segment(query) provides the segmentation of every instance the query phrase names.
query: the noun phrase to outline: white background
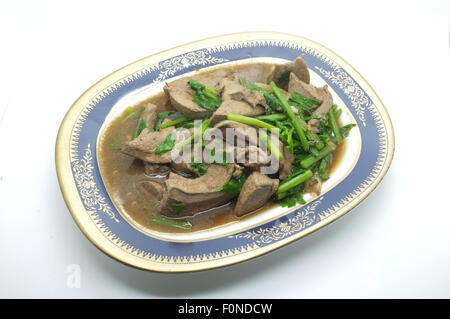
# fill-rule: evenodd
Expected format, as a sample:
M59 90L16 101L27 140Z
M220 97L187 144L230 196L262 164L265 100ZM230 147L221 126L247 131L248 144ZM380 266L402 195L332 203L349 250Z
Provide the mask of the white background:
M52 1L2 1L0 5L0 265L0 298L186 298L450 298L450 267L449 150L450 103L449 30L449 1L354 1L195 1ZM56 178L54 155L55 140L59 125L69 107L89 86L118 68L141 58L178 45L216 35L243 31L275 31L293 33L316 41L330 48L352 64L375 89L391 115L396 135L396 150L391 168L378 188L358 207L332 224L286 247L251 261L221 269L191 274L161 274L142 271L124 265L103 254L82 235L65 206ZM72 264L80 265L81 288L67 287L68 270Z

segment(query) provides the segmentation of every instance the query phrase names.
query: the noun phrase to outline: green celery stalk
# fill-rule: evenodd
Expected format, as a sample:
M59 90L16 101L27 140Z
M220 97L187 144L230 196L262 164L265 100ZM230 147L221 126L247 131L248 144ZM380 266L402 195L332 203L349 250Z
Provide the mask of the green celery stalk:
M270 121L277 121L286 119L287 117L285 114L281 113L274 113L276 114L265 115L257 116L256 119Z
M291 107L279 89L273 81L270 84L271 87L273 92L280 102L283 110L287 115L290 119L299 137L302 147L305 151L309 151L309 144L304 131L298 117L296 117L291 108Z
M267 129L270 130L278 129L277 127L267 123L261 120L254 118L236 114L228 114L226 119L233 121L249 125Z
M300 162L300 164L303 168L307 168L314 164L316 162L320 160L326 156L334 151L334 148L329 145L326 145L322 150L320 150L318 155L319 156L309 155L304 159Z
M342 136L340 132L340 129L337 123L334 111L333 109L330 109L328 113L328 121L331 128L333 132L336 139L336 141L338 144L342 143Z
M313 176L312 170L308 170L303 173L296 176L295 177L285 181L281 182L277 191L277 195L282 195L282 194L287 192L290 189L304 182ZM276 197L280 198L280 196Z
M141 108L135 111L131 111L133 110L129 108L131 107L126 107L128 108L124 111L128 114L127 115L122 121L122 123L123 123L132 118L139 117L145 109L145 107L141 107Z
M192 228L192 224L189 222L185 220L176 219L172 219L162 216L151 216L151 217L150 221L153 223L164 226L171 227L179 228L185 230L189 230Z
M178 148L182 148L186 145L190 143L192 141L198 136L200 135L203 136L203 135L208 127L209 127L209 123L210 119L206 119L202 121L201 128L200 130L196 129L194 130L194 134L185 140L182 141L175 146Z
M182 117L177 119L176 119L172 121L168 122L165 123L160 125L160 128L163 129L169 127L174 126L181 123L185 122L189 120L190 119L186 117Z
M264 130L259 130L259 136L262 141L267 147L271 154L281 162L283 159L283 154L278 147L277 147L273 144L272 139L268 136Z

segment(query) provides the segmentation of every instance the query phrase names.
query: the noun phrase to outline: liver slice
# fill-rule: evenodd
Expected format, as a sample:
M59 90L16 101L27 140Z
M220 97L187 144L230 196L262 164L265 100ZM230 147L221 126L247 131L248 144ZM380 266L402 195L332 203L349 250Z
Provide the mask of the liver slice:
M278 179L272 179L265 175L255 171L248 177L241 190L237 203L235 207L235 214L239 217L251 212L257 209L262 207L278 189L279 181Z
M161 214L170 217L192 216L196 213L222 205L230 201L233 196L218 190L222 186L230 180L234 171L234 165L225 166L213 164L209 166L206 174L197 178L187 178L172 172L169 174L169 178L165 181L166 191L162 200L162 205ZM179 212L174 211L173 204L177 203L185 203L184 208Z

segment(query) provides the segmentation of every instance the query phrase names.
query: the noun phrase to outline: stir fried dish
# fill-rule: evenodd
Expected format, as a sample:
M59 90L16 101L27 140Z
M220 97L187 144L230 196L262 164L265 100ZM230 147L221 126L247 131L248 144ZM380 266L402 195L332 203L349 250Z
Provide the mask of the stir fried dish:
M302 55L291 61L281 64L256 62L231 66L226 65L207 68L166 83L162 92L136 105L128 107L104 129L99 148L99 164L106 187L117 208L138 226L168 232L183 232L200 230L240 219L272 205L291 207L305 203L304 194L320 195L323 181L329 179L349 132L356 124L341 125L342 110L335 104L327 86L317 87L310 83L310 74Z

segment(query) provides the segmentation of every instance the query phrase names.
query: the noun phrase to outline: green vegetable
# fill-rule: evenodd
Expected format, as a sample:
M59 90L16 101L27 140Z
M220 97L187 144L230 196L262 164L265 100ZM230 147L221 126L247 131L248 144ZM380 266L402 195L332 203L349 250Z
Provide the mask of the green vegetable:
M312 119L321 119L321 116L313 114L309 115L306 115L302 118L306 121L308 121Z
M265 115L257 116L256 118L260 120L272 122L283 120L284 120L288 117L285 114L281 113L273 113L275 114Z
M181 117L172 121L161 124L160 127L162 129L173 126L177 125L181 123L183 123L189 120L189 118L185 117Z
M245 116L236 114L228 114L226 119L233 121L245 124L262 128L267 128L265 129L272 130L277 129L277 127L255 118Z
M328 168L329 163L330 159L330 155L327 155L326 157L321 160L319 166L318 170L319 176L322 180L326 180L329 179L328 172L327 168Z
M128 115L132 113L133 111L133 107L131 106L129 106L125 109L125 113Z
M302 146L305 151L309 151L309 144L304 131L301 124L300 123L299 119L296 117L287 101L284 97L279 89L273 81L270 84L270 85L275 95L281 103L282 108L283 110L290 119L295 129L300 140Z
M185 230L189 230L192 228L192 224L189 222L185 220L176 219L172 219L162 216L151 216L150 222L160 225L169 227L173 227Z
M294 154L294 148L296 148L300 143L298 139L294 136L294 128L291 122L287 117L283 120L275 121L274 123L277 128L279 128L280 132L279 135L279 139L283 142L284 146L288 149L290 153Z
M211 98L218 98L218 91L217 89L213 87L205 86L204 89L204 94L205 94Z
M154 131L159 131L162 123L165 118L174 113L176 112L174 111L164 111L166 112L161 112L157 114L157 119L155 124Z
M338 109L335 113L335 117L337 121L338 120L342 112L342 109Z
M319 156L319 150L316 148L312 147L311 149L310 147L310 153L314 156Z
M173 210L174 210L175 213L179 214L185 207L186 206L185 203L180 202L176 202L178 203L175 203L171 205Z
M262 88L254 83L252 82L250 82L246 84L246 87L252 91L255 90L259 91L263 93L269 93L269 91L263 88Z
M309 150L309 144L304 131L303 130L299 120L292 111L291 107L284 97L283 94L281 94L280 90L275 83L276 82L271 81L270 84L275 95L281 103L283 110L290 119L296 131L301 143L303 148L305 151Z
M300 117L296 116L298 122L305 133L306 138L310 141L320 150L324 145L316 134L310 130L307 123ZM286 147L287 146L291 153L293 153L293 149L292 136L293 128L287 128L285 123L282 124L283 127L280 127L279 123L276 123L276 126L282 130L280 137L283 141L283 142L287 143ZM284 120L288 117L282 113L272 113L274 114L258 116L257 115L257 119L271 122L275 122ZM302 96L309 103L319 103L316 101ZM283 140L283 136L287 138ZM297 94L299 96L301 96L298 92ZM280 103L278 99L276 100ZM296 98L299 99L299 97Z
M229 166L228 162L227 153L226 151L219 151L221 152L216 154L216 149L211 149L210 152L212 159L211 163L224 166L228 168Z
M132 107L127 107L125 110L125 111L127 114L127 116L122 120L122 124L123 123L132 118L136 118L140 117L140 116L145 109L145 107L142 107L135 111L134 112Z
M206 164L202 162L198 163L195 163L193 160L190 165L193 170L197 169L200 175L202 175L206 174L208 168Z
M312 154L307 156L307 157L300 162L300 163L303 168L307 168L309 167L326 156L334 151L334 148L329 145L326 145L318 154L317 156L312 155Z
M185 140L182 141L175 146L178 148L182 148L186 145L190 143L192 141L198 136L203 137L204 134L206 130L209 126L209 118L208 118L204 120L203 120L201 124L200 128L194 128L194 133L190 137Z
M109 143L109 148L112 150L119 150L122 148L116 144L120 138L120 133L115 133L111 139Z
M286 120L287 116L281 113L274 113L274 114L259 116L255 118L266 121L271 122L275 122L275 125L281 130L280 134L280 138L291 153L295 153L293 151L296 141L293 140L293 136L294 128L290 120ZM319 150L323 148L324 144L319 137L319 136L310 130L307 123L301 118L297 117L298 122L300 123L301 127L305 133L307 140L313 144Z
M323 142L320 139L318 135L317 135L313 132L309 130L305 133L309 141L312 141L317 149L319 150L323 148L325 146Z
M340 129L340 130L341 135L344 137L348 137L349 133L349 132L352 128L356 126L356 124L348 124L344 126Z
M185 128L194 128L195 125L194 122L189 122L184 124L180 127Z
M266 109L266 113L279 112L281 109L282 111L282 106L280 102L277 98L273 92L266 92L268 93L263 93L263 95L267 104L269 107L269 109Z
M209 147L205 147L205 151L209 150L209 154L211 157L209 162L208 160L208 163L213 164L221 165L226 167L228 168L229 167L229 163L227 161L227 152L223 151L222 151L216 155L216 150L214 149L210 149ZM193 158L191 164L190 164L192 169L197 169L200 175L202 176L207 173L208 167L206 163L202 162L195 162L195 158Z
M281 201L279 202L281 207L293 207L298 204L305 204L306 202L303 197L301 191L303 190L303 186L301 189L295 189L295 191L288 195L284 194L285 197L279 200Z
M138 128L136 132L134 134L133 138L134 138L138 137L145 128L147 128L147 124L145 122L142 118L140 118Z
M282 188L282 192L277 192L277 198L279 202L282 207L292 207L298 204L305 204L305 201L302 195L305 186L305 182L307 181L309 174L308 174L302 178L307 178L303 181L301 181L299 176L308 171L300 168L295 168L293 173L288 176L283 182L284 191ZM288 189L286 185L290 183L292 183Z
M192 79L191 79L187 82L191 88L195 91L199 91L203 89L206 86L204 85L199 82Z
M319 137L322 142L326 144L327 143L331 141L330 136L327 134L320 134Z
M317 100L307 97L303 95L298 92L293 92L289 98L288 103L289 101L289 104L294 106L299 110L300 114L306 114L304 113L311 115L312 113L313 108L320 104Z
M338 144L342 143L342 136L340 132L340 130L336 120L334 110L332 109L330 109L328 113L328 121L331 128Z
M247 174L243 173L239 179L232 179L219 188L218 190L226 193L233 196L237 195L240 191L247 178Z
M167 152L172 150L175 144L176 139L176 135L173 132L166 136L166 137L163 141L157 148L155 151L155 152L157 155L161 155Z
M259 132L259 136L261 140L267 147L271 154L281 162L283 159L283 155L282 151L280 151L279 147L278 147L273 143L272 138L271 138L266 134L265 130L260 130Z
M318 149L322 149L324 146L317 134L316 134L310 130L307 123L302 118L298 117L296 117L301 127L305 132L305 135L308 141L311 141Z
M304 182L313 176L313 172L311 170L307 170L291 178L288 178L280 183L277 192L277 196L279 199L283 198L286 192L290 189Z
M295 143L293 138L294 128L290 128L292 129L285 129L280 135L280 137L291 154L294 154Z
M267 110L266 108L266 113L279 112L282 108L281 104L280 102L274 94L273 92L269 92L268 90L257 85L254 83L250 82L248 83L247 83L246 87L251 90L251 91L256 90L262 93L269 108Z
M194 96L193 102L194 102L200 107L204 109L211 110L215 110L221 105L222 101L219 97L217 89L212 87L206 86L192 79L187 82L194 91L195 91Z

